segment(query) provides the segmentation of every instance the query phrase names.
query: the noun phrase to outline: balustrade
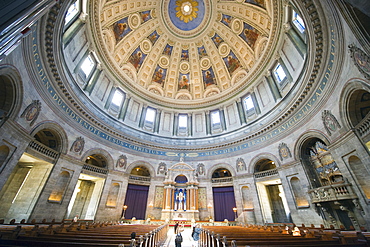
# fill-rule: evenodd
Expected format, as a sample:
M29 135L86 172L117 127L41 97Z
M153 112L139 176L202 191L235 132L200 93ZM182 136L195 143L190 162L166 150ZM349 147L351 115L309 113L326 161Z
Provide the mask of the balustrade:
M313 189L312 189L308 191L310 195L312 203L316 203L330 201L344 200L349 199L353 199L357 198L357 196L353 191L351 185L352 184L346 183L344 184L334 184Z
M29 147L38 153L46 156L51 158L55 160L59 157L59 152L46 146L43 144L37 141L32 141L29 143Z
M270 170L259 172L258 172L254 174L255 178L260 178L270 176L276 175L278 174L278 170L276 169L272 169Z

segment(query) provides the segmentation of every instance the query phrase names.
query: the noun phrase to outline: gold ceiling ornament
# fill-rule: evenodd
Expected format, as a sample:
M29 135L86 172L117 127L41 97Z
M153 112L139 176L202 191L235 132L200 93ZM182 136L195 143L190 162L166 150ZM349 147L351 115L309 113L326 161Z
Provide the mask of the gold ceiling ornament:
M177 17L182 21L186 23L187 23L195 18L197 18L197 14L196 12L200 10L197 8L198 4L199 3L194 0L180 0L175 2L177 7L174 9L178 12L176 12L176 17Z

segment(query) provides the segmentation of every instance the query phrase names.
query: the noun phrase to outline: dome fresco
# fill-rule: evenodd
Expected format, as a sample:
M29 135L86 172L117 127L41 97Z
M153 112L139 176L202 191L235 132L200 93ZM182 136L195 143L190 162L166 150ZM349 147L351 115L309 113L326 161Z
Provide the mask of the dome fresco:
M99 10L92 18L92 31L97 39L96 45L99 58L104 66L112 70L117 79L125 89L139 95L153 103L180 109L206 107L219 101L242 92L247 86L252 84L256 78L263 70L271 55L272 44L277 42L275 29L277 18L272 15L271 10L279 7L275 1L262 0L228 1L194 0L165 0L163 1L137 1L133 2L125 1L104 2L94 1L94 8Z

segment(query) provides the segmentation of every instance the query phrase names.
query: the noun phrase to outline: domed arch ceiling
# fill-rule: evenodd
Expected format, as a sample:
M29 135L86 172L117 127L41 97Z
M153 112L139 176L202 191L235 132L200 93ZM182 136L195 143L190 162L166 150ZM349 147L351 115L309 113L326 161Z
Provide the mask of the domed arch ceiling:
M233 0L223 1L201 0L174 0L152 1L143 0L133 1L101 1L95 0L93 6L92 31L98 47L99 57L104 65L111 71L124 88L154 103L171 107L186 108L208 106L235 95L245 89L263 69L267 62L276 41L276 19L273 15L271 10L277 8L275 0Z

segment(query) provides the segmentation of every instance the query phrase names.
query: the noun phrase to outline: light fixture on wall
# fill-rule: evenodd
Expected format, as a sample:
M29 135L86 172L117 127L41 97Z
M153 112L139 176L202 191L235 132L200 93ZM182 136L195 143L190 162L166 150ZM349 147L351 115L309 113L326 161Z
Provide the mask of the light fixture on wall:
M125 213L128 207L129 206L125 205L123 207L123 212L122 219L125 219Z
M235 221L237 218L237 208L235 207L233 207L233 209L235 216Z

